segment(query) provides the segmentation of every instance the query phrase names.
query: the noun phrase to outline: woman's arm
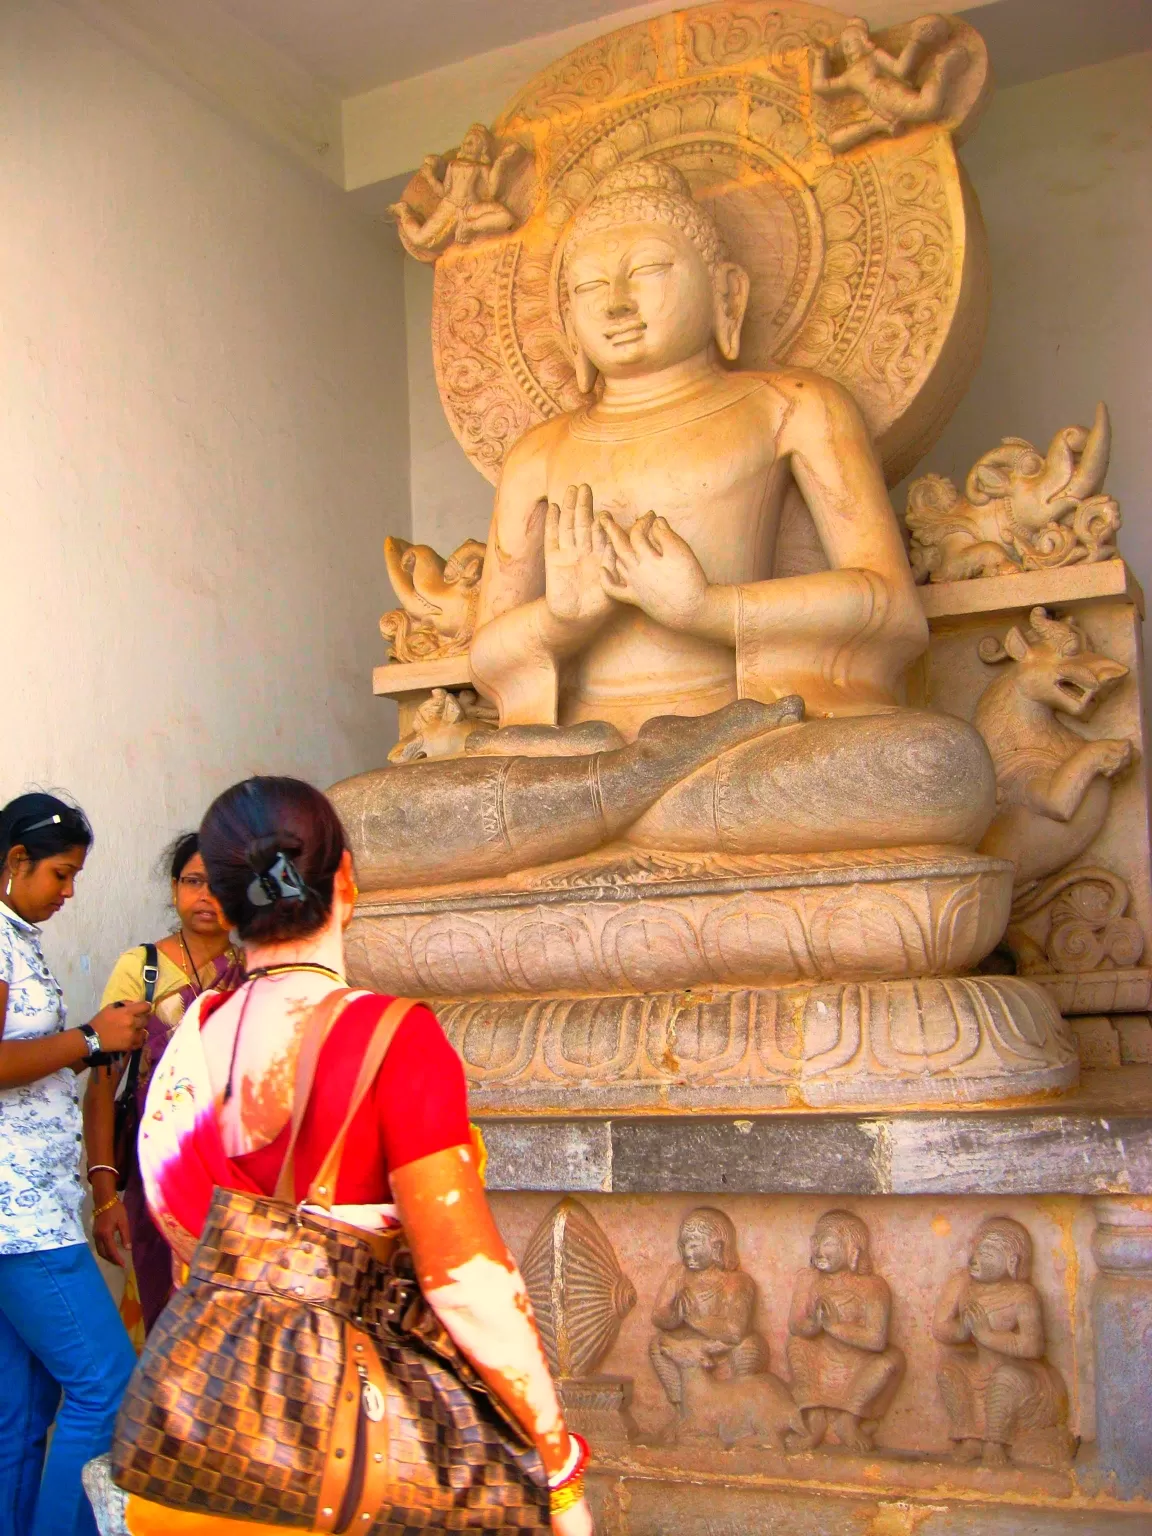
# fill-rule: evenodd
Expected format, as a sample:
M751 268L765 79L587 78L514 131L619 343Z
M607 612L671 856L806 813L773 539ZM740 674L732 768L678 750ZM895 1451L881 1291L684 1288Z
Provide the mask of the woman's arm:
M29 1085L66 1067L82 1067L88 1056L87 1044L79 1029L70 1029L34 1039L10 1041L3 1038L9 994L9 985L0 982L0 1089ZM146 1004L124 1004L112 1009L103 1009L89 1022L99 1038L102 1049L119 1052L133 1049L143 1038L143 1015L148 1012Z
M107 1262L123 1268L125 1264L124 1252L132 1246L126 1209L118 1197L118 1170L113 1171L115 1164L114 1130L115 1122L115 1092L120 1072L116 1066L99 1066L91 1070L84 1100L84 1130L87 1162L93 1199L93 1241L99 1255Z
M574 1453L520 1272L495 1226L470 1147L456 1145L391 1171L391 1186L409 1240L420 1285L430 1306L463 1353L536 1444L550 1482L560 1478L570 1465ZM584 1501L554 1520L554 1530L572 1535L593 1530Z

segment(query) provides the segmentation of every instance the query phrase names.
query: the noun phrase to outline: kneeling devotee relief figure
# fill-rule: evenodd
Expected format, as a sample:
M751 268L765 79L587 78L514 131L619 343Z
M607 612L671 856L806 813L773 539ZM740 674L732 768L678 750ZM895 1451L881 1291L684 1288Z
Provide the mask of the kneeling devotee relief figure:
M501 730L473 737L457 759L402 764L343 782L333 794L354 840L365 884L380 888L499 875L590 852L610 841L679 851L806 852L930 844L974 847L994 811L994 774L982 740L957 718L899 706L904 673L927 644L927 627L870 436L853 401L839 385L809 371L733 372L749 290L748 274L730 258L718 228L673 165L633 161L610 171L568 229L561 262L565 331L588 402L529 430L508 454L497 497L468 661L478 689L499 705ZM785 495L794 480L806 500L831 568L772 580L773 551Z
M889 1406L906 1368L903 1352L888 1342L892 1297L886 1281L872 1271L869 1233L864 1221L847 1211L832 1211L819 1218L812 1237L810 1267L798 1275L790 1308L787 1353L792 1376L792 1392L804 1420L804 1435L792 1443L792 1449L814 1449L830 1431L842 1445L859 1452L870 1452L876 1427Z
M717 1435L728 1445L748 1435L781 1446L781 1435L799 1424L787 1387L769 1371L769 1346L756 1328L757 1286L740 1265L734 1225L727 1215L714 1207L690 1211L681 1224L678 1237L680 1260L666 1275L653 1307L652 1322L656 1330L649 1348L650 1359L674 1413L661 1438L674 1441L680 1434Z
M946 1347L936 1379L949 1417L955 1456L962 1461L981 1459L988 1465L1006 1465L1010 1459L1029 1465L1067 1466L1076 1447L1067 1429L1068 1401L1064 1378L1047 1360L1043 1315L1039 1293L1031 1282L1032 1242L1027 1230L1012 1218L998 1217L985 1221L975 1236L968 1267L951 1277L940 1297L933 1321L933 1336Z

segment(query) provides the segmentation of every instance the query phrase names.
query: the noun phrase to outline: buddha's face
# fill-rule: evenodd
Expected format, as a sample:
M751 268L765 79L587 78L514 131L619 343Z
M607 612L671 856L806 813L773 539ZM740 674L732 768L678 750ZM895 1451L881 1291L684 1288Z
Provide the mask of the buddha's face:
M835 1274L848 1267L849 1257L846 1244L842 1236L834 1227L817 1228L813 1236L811 1246L811 1262L813 1267L822 1273Z
M969 1273L974 1280L983 1283L995 1283L1008 1277L1010 1270L1008 1257L1003 1244L992 1234L986 1236L978 1243L971 1256L969 1264Z
M590 362L606 378L635 377L669 368L706 350L715 332L714 278L697 247L673 226L654 223L633 223L585 235L567 256L567 275L571 322L577 342Z
M683 1227L679 1235L679 1249L684 1266L691 1271L702 1271L720 1263L719 1246L718 1240L706 1228L699 1224L690 1224Z

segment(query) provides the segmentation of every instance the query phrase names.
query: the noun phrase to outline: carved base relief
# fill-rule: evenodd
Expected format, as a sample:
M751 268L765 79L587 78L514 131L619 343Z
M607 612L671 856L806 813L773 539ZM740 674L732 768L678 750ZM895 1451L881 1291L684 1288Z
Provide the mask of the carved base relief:
M652 1363L653 1314L670 1324L669 1297L680 1286L696 1287L706 1299L702 1309L688 1297L685 1311L707 1332L716 1307L741 1313L729 1319L728 1334L754 1327L764 1368L788 1395L828 1398L828 1415L852 1412L885 1464L885 1482L898 1477L889 1458L903 1453L934 1458L935 1467L909 1470L921 1487L966 1485L995 1493L997 1481L1032 1477L1035 1489L1069 1488L1050 1480L1076 1439L1095 1434L1093 1357L1082 1341L1093 1264L1091 1205L1081 1200L864 1199L852 1201L850 1211L834 1213L827 1197L719 1195L707 1202L734 1228L738 1245L737 1268L679 1267L669 1285L669 1266L696 1207L689 1196L589 1196L580 1198L639 1295L602 1363L607 1373L631 1382L632 1408L645 1451L628 1453L635 1459L671 1465L697 1465L694 1441L702 1433L714 1456L720 1449L720 1415L711 1415L711 1397L740 1396L764 1371L729 1372L730 1380L688 1396L708 1421L661 1452L669 1415L668 1390ZM1009 1441L1008 1470L953 1465L954 1423L937 1379L943 1353L969 1347L940 1343L933 1331L950 1288L957 1291L992 1217L1021 1226L1032 1245L1030 1274L969 1283L1000 1288L984 1297L1018 1310L1034 1333L1035 1366L1060 1402L1048 1439L1066 1448L1032 1471L1027 1445L1014 1459ZM822 1446L809 1452L795 1436L786 1455L769 1430L732 1437L724 1471L767 1469L792 1477L836 1476L832 1468L859 1456L846 1420L830 1428ZM553 1202L547 1195L494 1195L498 1222L514 1253L522 1255ZM1003 1410L1016 1412L1012 1435L1044 1439L1043 1407L1018 1394ZM852 1241L839 1253L817 1255L813 1239L850 1224L861 1226L869 1235L864 1259ZM692 1375L691 1331L680 1325L681 1372ZM744 1291L755 1297L754 1324L739 1310ZM855 1342L844 1346L825 1332L825 1322ZM1013 1320L990 1307L994 1322L1012 1332ZM799 1359L796 1343L806 1331L814 1338L802 1341L812 1358ZM1031 1431L1022 1426L1028 1414L1037 1421Z

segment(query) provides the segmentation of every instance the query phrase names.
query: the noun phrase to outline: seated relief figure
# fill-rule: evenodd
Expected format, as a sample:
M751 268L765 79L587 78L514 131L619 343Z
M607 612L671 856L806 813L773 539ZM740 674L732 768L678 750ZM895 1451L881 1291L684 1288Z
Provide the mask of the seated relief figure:
M333 793L352 836L365 885L376 889L505 874L589 852L614 841L662 850L799 853L923 844L976 845L994 810L994 774L978 733L955 718L897 706L905 669L927 646L927 629L877 458L858 409L840 386L806 371L732 372L749 292L749 276L728 258L719 230L673 166L638 161L611 171L567 231L562 270L566 333L588 403L531 429L510 451L497 494L469 663L477 689L499 705L501 729L474 737L457 759L397 765L343 782ZM794 481L810 508L830 569L773 580L774 551L784 498Z
M769 1373L769 1346L755 1327L758 1287L740 1266L735 1227L724 1211L705 1207L690 1212L681 1223L678 1238L680 1261L667 1272L653 1307L652 1322L656 1330L649 1347L650 1361L675 1413L664 1435L673 1439L682 1429L695 1434L721 1433L737 1439L748 1427L740 1395L712 1392L711 1386ZM794 1420L794 1411L782 1384L774 1382L784 1407L784 1424Z
M982 1458L985 1464L1006 1465L1010 1457L1025 1464L1060 1465L1070 1460L1073 1443L1067 1430L1068 1400L1063 1377L1044 1357L1046 1346L1040 1295L1030 1280L1032 1245L1027 1229L1011 1218L988 1219L977 1232L967 1269L953 1275L942 1292L933 1319L933 1335L946 1349L936 1377L949 1417L955 1457L962 1462Z
M805 1435L792 1441L792 1449L815 1449L830 1429L843 1446L867 1453L876 1425L889 1405L906 1367L903 1352L888 1342L891 1296L887 1282L872 1272L868 1228L852 1213L832 1210L818 1220L811 1243L811 1265L798 1276L790 1311L787 1353L793 1379L792 1392L804 1420Z

